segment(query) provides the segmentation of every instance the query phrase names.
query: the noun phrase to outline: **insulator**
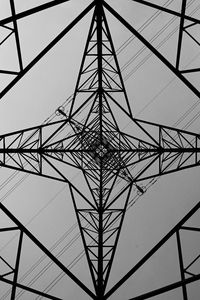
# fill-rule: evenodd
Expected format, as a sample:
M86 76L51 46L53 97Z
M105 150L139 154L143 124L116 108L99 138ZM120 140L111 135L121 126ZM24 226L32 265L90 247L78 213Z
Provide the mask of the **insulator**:
M58 108L55 113L56 113L57 116L61 115L65 117L67 117L66 113L64 112L64 108L65 107L62 106L58 107Z
M81 131L82 128L80 128L82 127L78 125L76 124L75 123L75 127L77 131Z
M144 194L146 190L142 187L136 184L135 185L137 189L140 194Z

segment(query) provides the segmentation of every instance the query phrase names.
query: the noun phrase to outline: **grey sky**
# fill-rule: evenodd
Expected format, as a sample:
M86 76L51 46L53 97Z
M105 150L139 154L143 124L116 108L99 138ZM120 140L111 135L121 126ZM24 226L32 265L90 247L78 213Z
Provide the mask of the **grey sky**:
M0 104L0 123L1 133L4 133L40 124L45 120L73 93L91 17L91 12L21 80L2 100ZM199 168L196 168L161 178L128 210L125 220L108 288L116 282L161 238L199 201ZM189 108L198 101L197 97L186 87L154 56L148 56L150 51L142 49L142 44L135 39L131 39L131 34L108 13L108 19L116 50L126 41L127 46L123 48L118 57L134 116L154 122L173 126ZM0 188L0 197L4 204L50 249L54 242L75 224L76 220L68 189L63 184L34 176L26 176L25 181L23 174L14 175L13 171L1 169ZM68 24L85 8L91 1L71 0L69 2L18 22L23 56L25 66ZM179 276L176 265L177 259L173 245L171 241L150 262L125 284L110 299L127 299L169 283ZM144 36L150 40L160 31L160 35L152 43L157 46L174 31L174 34L158 49L174 63L176 47L177 35L176 27L179 22L161 12L146 28L143 32ZM107 2L136 28L140 28L155 11L134 3L129 0L112 0ZM80 238L74 241L79 230L75 227L55 250L55 255L69 243L65 253L59 257L68 266L81 253L82 247ZM88 299L87 295L78 288L70 279L63 277L49 292L65 299ZM183 66L198 66L199 60L199 48L189 38L184 37L185 46L181 62ZM28 270L42 254L27 241L24 251L20 272L20 277ZM86 285L91 286L90 276L84 257L71 269ZM51 267L43 276L33 283L33 287L44 290L60 271ZM0 61L10 67L18 67L13 55L13 48L8 44L0 53ZM15 0L17 12L30 8L49 1L33 1ZM199 109L198 103L194 110L178 123L178 127L183 128L198 113ZM152 298L156 300L172 299L176 300L181 299L180 289L168 295ZM44 260L41 265L26 277L23 284L27 284L44 267L48 260ZM16 241L12 240L2 251L2 255L8 255L11 260ZM8 16L9 12L8 0L0 0L1 18ZM80 185L80 175L75 171L69 176L74 184ZM187 128L187 130L199 132L199 121L198 119ZM195 287L191 287L191 300L197 300L199 291ZM190 13L198 7L198 1L192 1L187 13ZM182 1L171 1L170 9L177 9ZM8 286L2 283L2 290L0 284L0 298L5 294ZM25 293L18 299L37 299L30 294ZM122 120L120 125L127 131L130 125ZM10 236L3 237L1 242L3 246L10 240ZM198 75L194 75L192 80L198 88ZM3 183L12 176L7 185ZM192 33L197 34L197 29L192 29ZM194 247L195 251L199 244L195 242ZM194 16L199 17L198 9ZM162 5L167 1L158 1ZM9 189L15 189L11 194ZM13 60L11 64L10 56ZM161 31L167 25L166 29Z

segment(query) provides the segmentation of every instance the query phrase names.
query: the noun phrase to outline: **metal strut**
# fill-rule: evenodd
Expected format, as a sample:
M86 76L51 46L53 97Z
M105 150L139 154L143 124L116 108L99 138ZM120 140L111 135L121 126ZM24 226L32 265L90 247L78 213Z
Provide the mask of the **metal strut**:
M176 233L181 273L181 281L154 293L155 295L174 288L174 286L181 286L183 291L184 299L187 299L186 281L190 282L185 276L186 270L183 262L179 232L181 226L177 227L159 243L111 289L107 291L108 284L123 223L131 195L134 189L142 195L146 190L139 184L145 180L200 165L200 135L190 132L134 118L126 91L106 16L106 9L114 16L127 28L147 47L189 88L199 97L199 90L190 83L183 75L179 68L184 26L184 20L194 20L185 14L187 0L183 1L182 9L180 15L180 28L177 53L176 66L174 66L164 57L139 33L103 0L94 1L70 24L28 65L24 69L16 20L54 5L52 1L39 7L16 15L13 0L12 1L12 19L15 28L18 53L20 60L20 71L16 78L0 93L1 98L21 78L94 7L94 10L75 89L69 113L58 107L58 112L62 118L61 120L6 134L0 136L0 166L64 182L68 184L70 194L74 207L90 273L92 280L94 292L90 290L48 251L5 207L0 204L0 209L6 213L17 226L21 233L19 243L12 285L12 299L14 300L17 287L26 288L17 283L23 235L27 235L40 249L92 298L98 300L107 299L146 261L159 249L172 234ZM85 190L70 181L69 175L71 168L79 170L86 188ZM123 116L129 121L131 130L127 132L123 129L120 120ZM148 294L134 299L145 299L151 296L152 292ZM178 13L163 8L164 12L176 14ZM8 22L9 18L0 21L0 25ZM57 299L47 293L46 298ZM66 1L56 1L56 5ZM139 1L144 5L148 1ZM45 295L36 291L41 297ZM120 109L121 115L116 114ZM151 7L158 7L153 3ZM0 278L4 282L5 278Z

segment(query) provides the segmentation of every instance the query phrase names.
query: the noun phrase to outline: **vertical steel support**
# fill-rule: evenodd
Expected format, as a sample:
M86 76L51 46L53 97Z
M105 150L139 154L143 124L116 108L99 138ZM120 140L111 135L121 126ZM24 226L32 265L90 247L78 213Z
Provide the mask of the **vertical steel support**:
M176 233L177 245L178 253L180 269L182 285L183 299L184 300L188 300L186 285L184 282L185 280L184 266L183 261L182 248L181 246L180 233L178 229Z
M103 204L103 162L101 158L100 163L100 170L99 193L99 203L98 212L99 222L98 245L98 257L97 290L97 299L102 299L104 292L103 269L103 209L104 211ZM97 33L97 44L98 76L98 86L99 108L99 113L100 135L100 142L102 145L102 112L103 114L102 107L102 97L103 93L102 80L102 19L103 11L102 0L97 0L96 3L96 11Z
M180 61L181 51L182 45L183 31L184 27L184 23L186 7L187 0L183 0L182 3L181 15L180 22L179 32L178 45L177 51L176 66L177 70L179 69Z
M22 249L23 233L23 231L20 231L20 233L18 247L17 253L15 266L14 273L13 284L11 296L11 300L15 300L16 291L16 287L19 269L20 262L20 258Z
M24 70L23 69L22 55L21 50L19 36L18 28L17 24L15 8L14 0L10 0L10 4L13 20L13 24L14 28L15 36L17 51L18 58L20 71Z

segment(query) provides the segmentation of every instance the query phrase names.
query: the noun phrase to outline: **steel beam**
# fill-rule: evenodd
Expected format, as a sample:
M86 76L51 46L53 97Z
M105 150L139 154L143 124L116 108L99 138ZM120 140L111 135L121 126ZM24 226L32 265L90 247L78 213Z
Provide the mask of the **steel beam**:
M105 294L104 298L105 300L107 299L115 292L143 266L161 247L175 234L182 228L184 228L184 224L200 209L200 202L198 202L182 219L182 220L177 223L156 245L145 255L143 257L140 261L127 272L125 276L124 276ZM147 293L130 299L131 300L141 300L150 298L154 296L159 295L166 292L177 288L190 283L200 280L200 274L194 276L190 278L184 279L174 283Z
M65 266L42 244L23 224L1 203L0 204L0 210L1 210L18 226L19 230L25 234L40 250L66 274L70 278L84 291L92 298L95 299L95 295L84 285L82 281L81 281ZM19 258L19 254L18 256L17 263L18 263ZM7 282L4 280L3 280L3 281ZM18 283L17 286L19 286Z
M32 15L36 13L40 12L49 8L54 7L63 3L70 1L70 0L54 0L43 4L27 10L16 14L14 14L11 16L0 20L0 26L2 26L10 23L21 19Z
M15 78L0 92L0 99L15 85L27 72L31 70L33 66L37 63L63 38L79 21L93 8L95 3L93 1L88 7L81 12L78 17L75 18L71 23L44 48L28 65L21 70Z
M129 31L133 33L133 35L137 37L156 57L170 70L193 92L199 99L200 97L200 91L188 80L182 75L181 71L177 70L158 50L149 42L132 26L120 15L107 3L105 1L104 4L105 8L123 24Z

